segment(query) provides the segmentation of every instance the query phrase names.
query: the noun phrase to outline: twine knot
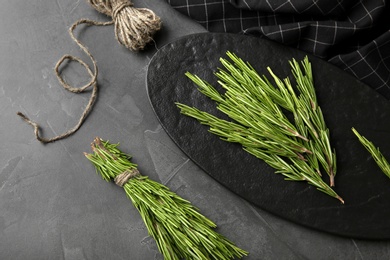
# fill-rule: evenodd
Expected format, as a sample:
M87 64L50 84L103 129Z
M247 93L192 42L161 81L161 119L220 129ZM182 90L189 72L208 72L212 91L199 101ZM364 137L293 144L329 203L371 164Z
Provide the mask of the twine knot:
M140 175L138 169L129 169L131 170L127 170L116 176L114 180L115 184L121 187L122 187L131 179L139 175Z

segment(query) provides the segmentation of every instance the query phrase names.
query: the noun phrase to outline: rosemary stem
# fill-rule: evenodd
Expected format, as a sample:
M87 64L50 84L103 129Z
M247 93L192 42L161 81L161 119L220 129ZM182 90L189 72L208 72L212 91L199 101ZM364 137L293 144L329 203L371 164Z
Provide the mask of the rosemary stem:
M311 66L306 56L300 65L294 58L290 63L297 86L293 88L292 84L288 78L281 80L268 66L267 69L274 81L275 86L264 76L260 76L251 65L247 63L231 52L226 53L232 62L222 58L220 60L224 68L219 69L215 74L225 93L221 94L211 85L197 76L193 76L190 72L185 73L198 87L199 91L216 102L218 110L226 114L232 121L222 120L208 113L181 103L176 103L182 114L195 118L201 123L210 127L210 132L220 136L224 141L240 143L246 151L263 160L289 180L301 181L305 180L325 193L345 203L331 187L335 186L336 164L336 156L330 145L329 131L326 126L322 112L318 104L314 88ZM320 166L329 176L329 185L323 181ZM294 166L287 166L285 161L291 161ZM289 119L292 116L294 120L293 124Z

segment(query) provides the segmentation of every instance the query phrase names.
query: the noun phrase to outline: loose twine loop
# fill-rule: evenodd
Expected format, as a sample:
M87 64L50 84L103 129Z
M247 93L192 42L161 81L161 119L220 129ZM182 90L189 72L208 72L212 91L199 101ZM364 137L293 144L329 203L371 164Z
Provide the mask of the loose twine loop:
M34 128L34 132L36 139L43 143L50 143L67 137L75 133L81 126L92 109L97 97L98 86L97 82L98 70L97 64L95 59L85 45L80 42L74 35L74 31L78 25L83 24L89 26L93 25L98 26L115 25L115 36L118 41L127 48L133 51L143 50L147 44L153 41L153 36L161 27L161 19L152 11L145 8L134 8L133 3L128 0L87 0L93 8L102 13L112 17L112 20L107 22L101 22L85 19L81 19L75 22L69 29L69 33L72 39L87 55L91 60L93 65L92 69L83 61L77 57L70 55L65 55L59 60L55 66L55 73L61 85L67 90L74 93L82 93L92 87L92 92L88 103L77 124L72 128L64 133L51 138L45 138L40 135L40 125L29 119L26 115L21 112L17 112L18 115ZM61 75L60 70L61 64L66 61L72 61L77 62L84 67L91 78L88 83L81 87L73 87L66 82Z
M121 187L122 187L131 179L139 175L140 175L138 169L130 169L132 170L127 170L120 174L115 177L114 180L115 184Z

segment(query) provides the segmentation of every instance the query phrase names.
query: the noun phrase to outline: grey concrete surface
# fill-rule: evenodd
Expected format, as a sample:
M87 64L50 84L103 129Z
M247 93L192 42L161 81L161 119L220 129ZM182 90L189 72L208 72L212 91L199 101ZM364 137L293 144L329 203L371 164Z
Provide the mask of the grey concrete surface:
M44 136L51 136L61 133L76 123L91 93L77 94L69 93L60 87L53 72L54 65L63 54L70 53L89 60L69 38L68 29L73 22L81 18L108 20L105 16L99 14L83 0L29 1L2 1L0 12L0 130L2 142L0 149L0 259L162 259L153 240L148 235L140 216L120 188L105 182L96 174L92 165L84 158L83 152L89 152L89 145L95 136L121 143L122 149L134 155L134 160L143 174L163 183L183 197L189 200L218 225L218 231L251 253L246 259L390 259L390 241L365 241L335 236L309 229L281 219L251 205L216 182L197 167L177 148L160 126L148 101L145 81L148 62L159 47L184 35L205 31L202 27L177 13L164 1L134 1L136 6L151 8L163 19L164 27L155 38L156 46L139 53L133 53L118 44L114 37L113 27L82 27L75 33L88 47L98 62L99 72L99 97L92 112L80 130L68 139L45 145L38 142L33 135L32 128L15 115L17 111L22 111L42 125ZM66 80L80 85L88 80L84 70L77 65L71 63L65 70Z

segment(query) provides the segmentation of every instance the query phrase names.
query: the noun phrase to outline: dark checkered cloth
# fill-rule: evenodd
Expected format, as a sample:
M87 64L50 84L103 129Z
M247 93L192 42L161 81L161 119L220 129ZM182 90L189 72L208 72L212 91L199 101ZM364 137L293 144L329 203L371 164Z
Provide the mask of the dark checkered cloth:
M390 97L390 0L363 0L359 1L353 0L166 0L173 8L195 20L205 27L209 32L219 32L242 33L260 36L313 54L333 64L350 73L385 96L388 100Z

